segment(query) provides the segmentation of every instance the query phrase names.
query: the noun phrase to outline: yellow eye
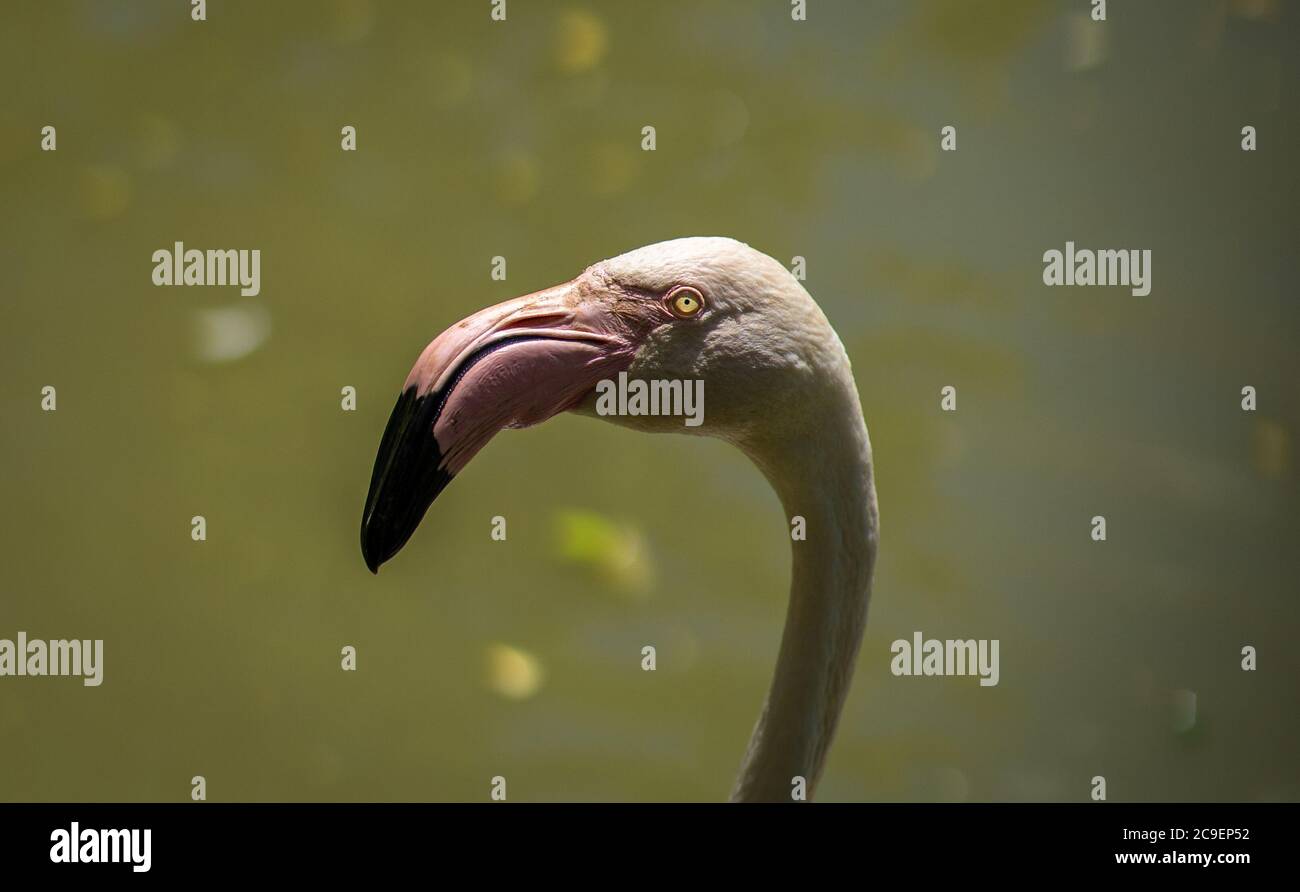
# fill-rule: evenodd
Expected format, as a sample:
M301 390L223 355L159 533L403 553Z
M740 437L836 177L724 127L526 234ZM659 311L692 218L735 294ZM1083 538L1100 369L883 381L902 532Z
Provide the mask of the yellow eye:
M696 314L703 308L703 299L699 292L691 288L681 288L673 293L671 301L672 310L679 316L688 317Z

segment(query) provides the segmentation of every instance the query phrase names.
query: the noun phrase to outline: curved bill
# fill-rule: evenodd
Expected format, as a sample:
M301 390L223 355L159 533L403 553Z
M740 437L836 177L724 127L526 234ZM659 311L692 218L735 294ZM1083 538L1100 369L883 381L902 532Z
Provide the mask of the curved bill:
M398 552L414 532L431 503L465 465L500 429L537 424L580 403L602 378L613 376L630 364L633 352L614 319L601 315L590 302L582 303L571 283L489 307L447 329L425 348L409 375L388 422L378 450L361 525L361 547L366 564L372 572Z

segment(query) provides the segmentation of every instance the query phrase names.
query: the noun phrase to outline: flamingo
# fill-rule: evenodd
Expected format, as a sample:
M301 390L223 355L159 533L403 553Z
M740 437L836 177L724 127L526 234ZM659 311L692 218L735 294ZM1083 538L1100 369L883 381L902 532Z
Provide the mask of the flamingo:
M802 517L805 536L792 535L792 580L785 624L773 678L731 792L732 801L791 801L801 787L809 799L819 779L850 685L865 625L878 537L878 518L870 442L849 360L838 336L803 285L778 261L731 238L691 237L655 243L595 264L571 281L486 308L451 326L425 348L407 378L379 445L361 525L362 554L372 573L403 548L434 499L498 430L536 425L566 410L596 416L595 385L625 371L631 380L704 380L708 405L702 426L690 427L671 415L601 415L605 420L640 430L711 435L732 443L751 459L774 489L793 528Z

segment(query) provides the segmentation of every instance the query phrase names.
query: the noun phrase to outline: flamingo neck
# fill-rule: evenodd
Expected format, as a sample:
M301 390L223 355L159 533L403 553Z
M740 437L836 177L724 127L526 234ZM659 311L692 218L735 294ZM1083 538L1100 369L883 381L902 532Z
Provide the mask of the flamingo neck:
M809 799L819 777L845 701L865 627L876 548L878 519L869 440L853 380L848 371L828 402L792 434L744 447L775 489L790 523L798 515L806 521L806 540L793 540L792 585L779 655L769 693L752 736L731 797L733 801L791 801L797 777L803 778Z

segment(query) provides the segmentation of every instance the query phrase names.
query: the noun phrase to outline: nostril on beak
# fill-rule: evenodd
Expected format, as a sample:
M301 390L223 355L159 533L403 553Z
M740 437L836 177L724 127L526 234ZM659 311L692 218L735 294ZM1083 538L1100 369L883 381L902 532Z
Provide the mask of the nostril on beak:
M496 327L496 332L528 328L545 328L562 326L572 321L572 313L560 311L541 311L533 314L524 313L505 321Z

